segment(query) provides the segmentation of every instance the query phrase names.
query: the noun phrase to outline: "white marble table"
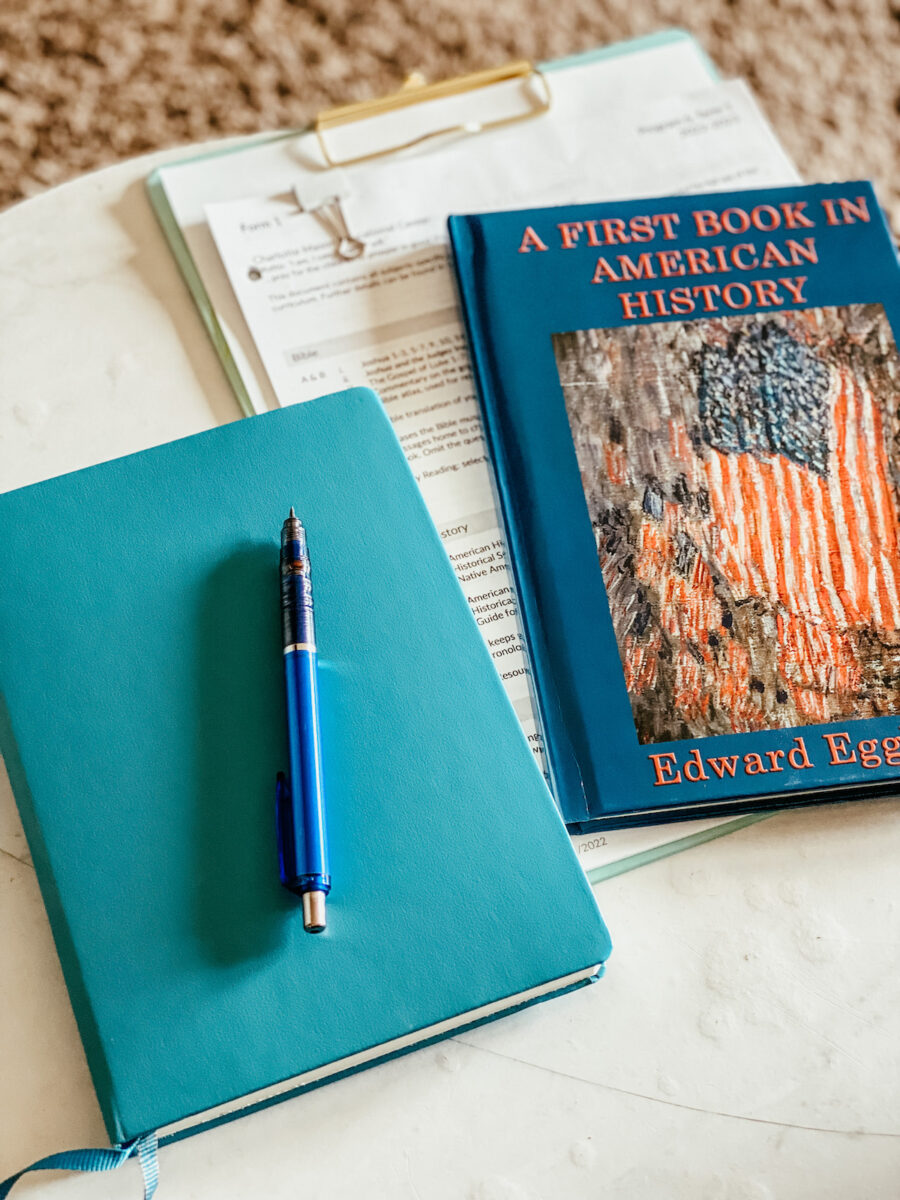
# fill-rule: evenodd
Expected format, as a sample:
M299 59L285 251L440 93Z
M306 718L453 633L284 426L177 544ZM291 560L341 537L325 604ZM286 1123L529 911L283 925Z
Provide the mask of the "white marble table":
M596 892L617 946L602 983L161 1151L161 1196L168 1199L324 1196L334 1200L564 1200L580 1197L638 1200L895 1200L900 1191L900 806L886 802L781 815L729 837L599 885ZM46 194L0 215L0 486L3 490L235 419L238 410L143 193L143 178L165 155L117 166ZM0 1177L54 1150L106 1141L14 802L5 779L0 782ZM39 1176L18 1185L22 1196L63 1198L140 1196L138 1168L130 1164L108 1176Z

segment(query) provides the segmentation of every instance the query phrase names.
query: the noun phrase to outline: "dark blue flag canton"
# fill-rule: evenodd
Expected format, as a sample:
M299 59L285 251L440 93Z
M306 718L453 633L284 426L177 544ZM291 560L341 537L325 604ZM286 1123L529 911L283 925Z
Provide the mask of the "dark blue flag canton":
M693 365L699 376L698 399L703 440L711 447L723 453L779 454L826 476L828 456L828 410L829 370L810 348L794 339L781 325L767 321L731 335L726 346L708 345L696 354Z

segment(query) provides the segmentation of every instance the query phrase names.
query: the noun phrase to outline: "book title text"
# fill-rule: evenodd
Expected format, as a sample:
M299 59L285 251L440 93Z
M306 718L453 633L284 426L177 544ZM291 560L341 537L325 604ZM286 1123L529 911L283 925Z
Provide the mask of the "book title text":
M820 263L815 234L807 233L820 225L836 227L871 221L865 196L822 198L819 210L810 209L806 200L742 207L695 209L690 215L689 233L683 231L679 214L670 212L558 222L553 236L528 224L520 237L519 254L550 252L552 243L561 251L601 250L593 259L593 285L602 285L716 276L703 282L618 291L625 321L716 312L805 304L809 271ZM740 272L749 273L745 279L724 280L718 277ZM673 244L685 237L694 243L683 248ZM657 243L655 247L635 250L634 244ZM772 272L759 278L758 272Z

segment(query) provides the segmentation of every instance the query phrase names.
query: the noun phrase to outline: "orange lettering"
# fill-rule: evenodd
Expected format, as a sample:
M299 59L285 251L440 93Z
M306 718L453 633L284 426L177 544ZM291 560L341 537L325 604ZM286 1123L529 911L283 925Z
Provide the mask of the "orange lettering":
M796 303L801 304L805 302L803 294L803 286L807 280L807 277L796 277L796 279L780 278L778 280L790 293Z
M737 754L729 757L711 758L707 758L707 761L716 775L721 779L727 774L731 777L735 776L738 759Z
M659 786L671 784L679 784L682 780L681 773L673 768L676 758L674 753L649 754L649 757L654 764L655 778L654 786Z
M800 201L798 202L784 202L780 205L784 218L785 226L791 229L799 227L814 227L814 222L804 215L803 211L806 207L806 201Z
M584 229L583 222L562 222L557 224L562 236L562 248L565 249L573 248L577 243L579 233Z
M846 765L857 761L856 753L849 748L850 739L848 733L822 734L828 744L830 752L830 760L829 765ZM840 757L844 755L848 755L849 750L849 757Z
M518 253L530 252L532 247L540 251L546 251L548 248L531 226L527 226L522 239Z
M791 767L795 769L811 768L813 765L809 758L803 737L801 736L793 739L796 744L788 753L788 761ZM799 755L799 761L794 757Z
M683 771L685 779L692 782L698 782L709 778L704 769L702 760L698 749L694 748L683 766Z

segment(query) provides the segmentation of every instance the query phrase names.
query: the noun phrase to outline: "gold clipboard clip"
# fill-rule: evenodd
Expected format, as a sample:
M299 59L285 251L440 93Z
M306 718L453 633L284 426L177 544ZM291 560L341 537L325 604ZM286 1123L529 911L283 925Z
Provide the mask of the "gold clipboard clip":
M539 68L529 61L517 61L506 65L431 84L425 83L419 75L412 75L400 90L380 98L348 104L320 112L313 125L327 167L341 167L353 165L410 149L425 142L455 134L474 134L531 119L548 111L551 105L551 95L548 82ZM526 112L483 121L459 123L421 134L407 141L354 157L336 158L332 156L325 137L326 133L339 127L433 100L445 99L518 79L539 85L539 92L530 94L531 107Z

